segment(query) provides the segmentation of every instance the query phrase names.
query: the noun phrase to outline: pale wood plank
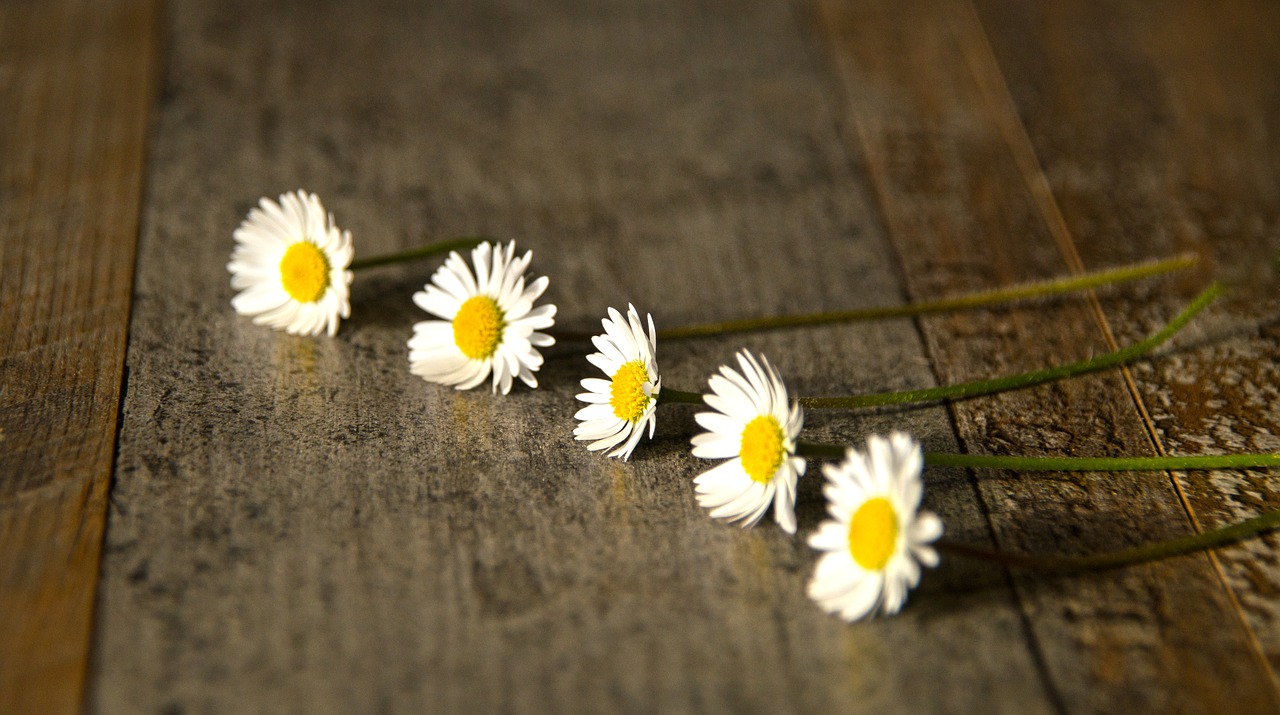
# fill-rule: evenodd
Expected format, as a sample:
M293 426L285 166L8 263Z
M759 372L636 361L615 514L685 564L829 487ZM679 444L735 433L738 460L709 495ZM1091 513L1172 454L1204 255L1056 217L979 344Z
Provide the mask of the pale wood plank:
M913 295L923 297L1032 270L1046 274L1080 266L1073 233L1064 230L1007 92L981 26L967 2L843 3L820 2L820 15L853 125L848 140L868 165ZM1166 709L1214 711L1227 703L1244 711L1273 711L1277 702L1270 672L1208 557L1195 557L1094 577L1064 580L1018 579L1018 592L1054 692L1066 710L1109 711ZM1177 490L1164 475L1038 478L982 473L976 479L1001 547L1037 552L1102 550L1185 533L1190 527ZM954 416L966 449L981 452L1080 454L1150 454L1150 436L1121 375L1107 375L954 406ZM1031 310L922 320L930 355L943 380L953 381L1075 359L1107 349L1108 322L1098 323L1097 303L1068 301ZM1028 50L1064 37L1085 41L1095 35L1085 29L1111 24L1098 16L1095 23L1046 21L1025 45ZM1070 63L1064 62L1034 76L1045 92L1070 99L1077 85ZM1168 254L1168 246L1138 233L1126 233L1130 257ZM1034 115L1045 124L1062 122L1062 115L1049 109ZM1150 314L1168 318L1172 301L1159 301ZM1147 320L1126 337L1151 327Z
M753 314L878 304L903 296L890 245L874 217L865 178L850 172L827 86L789 5L781 2L602 4L584 1L544 6L519 2L381 3L357 10L341 5L174 2L169 78L155 140L129 355L130 372L105 565L94 709L106 712L189 710L608 712L1053 711L1010 586L1001 573L952 562L930 575L902 617L848 627L824 615L802 595L815 554L773 527L746 531L710 521L695 505L689 479L705 466L686 454L693 422L686 409L664 411L657 439L624 465L589 454L571 438L576 380L590 374L580 345L556 349L540 377L544 387L503 397L429 387L407 373L404 343L416 314L408 299L434 264L357 277L353 317L334 340L295 339L256 327L231 312L225 270L231 232L254 199L300 185L319 191L366 256L416 243L427 235L487 232L533 245L565 326L590 330L608 306L633 300L664 324ZM800 390L814 394L928 383L932 377L915 326L906 321L863 328L835 328L661 346L666 385L694 389L741 344L767 352ZM943 409L905 415L811 416L812 438L857 440L870 430L909 427L938 450L957 447ZM957 538L986 543L989 529L964 475L933 475L928 499ZM818 478L805 478L800 515L803 534L823 516Z
M91 626L113 452L131 294L146 129L153 84L156 2L91 3L93 2L0 3L0 285L0 703L6 712L70 713L80 710L91 642Z
M1199 251L1231 288L1207 333L1213 340L1134 371L1164 449L1184 453L1274 450L1280 445L1280 412L1275 408L1279 346L1273 325L1280 310L1275 258L1280 247L1280 144L1280 74L1280 6L1269 2L1178 2L1156 7L1053 6L1035 9L1012 3L978 3L1029 134L1059 200L1066 225L1078 236L1081 253L1090 262L1125 260L1144 247ZM1274 668L1280 661L1279 571L1275 567L1276 538L1269 538L1220 552L1217 560L1255 637ZM1221 473L1178 475L1191 510L1200 528L1220 526L1280 505L1280 499L1264 474ZM1151 323L1151 307L1170 303L1157 294L1148 303L1109 306L1115 322L1140 328ZM1049 28L1092 25L1102 30L1086 37ZM1064 77L1060 89L1043 87L1038 77ZM1115 239L1141 235L1141 241Z

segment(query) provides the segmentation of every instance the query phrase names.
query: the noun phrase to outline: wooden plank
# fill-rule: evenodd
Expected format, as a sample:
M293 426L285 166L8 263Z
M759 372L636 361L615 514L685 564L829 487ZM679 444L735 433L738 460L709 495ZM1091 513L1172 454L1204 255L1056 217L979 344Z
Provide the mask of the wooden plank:
M1276 409L1278 337L1271 327L1280 308L1275 259L1280 237L1280 143L1280 74L1280 6L1269 2L1176 2L1156 8L1122 5L1112 8L1063 5L1035 9L1012 3L978 3L1026 128L1081 253L1088 263L1126 259L1147 245L1158 250L1195 250L1206 258L1231 289L1202 342L1135 371L1136 382L1163 449L1180 453L1274 450L1280 445L1280 413ZM1216 560L1258 644L1274 667L1280 663L1280 632L1275 595L1280 594L1280 571L1275 566L1275 537L1220 552ZM1188 506L1199 528L1213 528L1280 506L1280 498L1261 474L1218 473L1177 476ZM1150 304L1164 306L1170 301L1154 294L1149 304L1123 303L1108 306L1113 321L1140 330L1151 322ZM1050 28L1097 26L1088 37ZM1060 77L1053 89L1040 85L1042 77ZM1144 236L1140 242L1114 238Z
M4 117L0 137L0 417L0 700L6 712L72 713L80 709L89 656L92 618L116 428L131 293L146 130L153 82L155 2L92 3L69 0L58 3L0 3L0 102Z
M981 27L968 1L843 3L819 1L819 18L844 91L851 123L849 143L868 165L913 296L924 297L978 283L1081 268L1075 234L1064 228ZM1081 711L1214 710L1229 702L1242 711L1272 711L1278 706L1272 675L1209 557L1199 556L1089 577L1060 580L1018 578L1018 592L1049 682L1061 708ZM975 476L998 541L1006 549L1045 553L1105 550L1184 533L1191 528L1176 487L1162 474L1058 476L1037 479L984 472ZM956 405L953 412L963 443L970 451L1094 455L1152 453L1151 435L1122 375L1114 373ZM1060 302L1025 310L922 320L931 358L943 381L961 380L1082 358L1109 349L1111 327L1100 307L1112 299ZM1045 21L1020 47L1029 53L1062 37L1085 41L1096 35L1087 29L1112 23L1098 16L1094 23ZM1044 92L1070 101L1079 83L1068 61L1026 70ZM1124 290L1127 305L1148 305L1148 320L1123 333L1127 339L1151 327L1151 318L1168 319L1178 299L1150 301L1151 291ZM1168 254L1171 247L1140 232L1125 233L1126 257ZM1035 104L1030 111L1042 124L1060 123L1062 134L1075 131L1054 109ZM1094 70L1106 73L1114 57L1106 57ZM1089 118L1098 128L1110 120L1102 115ZM1137 120L1135 132L1153 129ZM1097 242L1120 243L1110 234Z
M582 344L552 350L536 391L518 389L505 398L426 385L407 371L405 341L419 315L409 300L434 264L358 275L351 316L333 340L298 339L263 329L232 313L225 266L233 230L255 198L301 185L320 193L366 257L441 236L485 232L533 246L565 328L590 331L608 306L634 301L662 324L884 303L903 296L890 244L874 217L865 178L851 173L826 83L786 2L604 4L584 0L532 7L522 2L382 3L356 11L345 5L174 2L170 62L149 181L129 354L130 373L104 568L93 708L102 711L796 712L858 710L1041 712L1054 710L1010 585L1001 573L956 562L930 574L901 617L848 627L826 616L803 595L815 555L802 541L765 526L748 532L711 521L696 505L689 480L707 465L689 457L690 410L664 407L656 438L624 465L589 453L571 437L577 380L590 374ZM804 393L831 393L930 383L928 362L913 323L901 322L660 345L665 385L693 390L740 345L765 352ZM810 416L812 438L852 440L895 426L912 429L937 450L957 447L944 409L907 414ZM988 527L967 477L932 475L928 500L958 539L989 542ZM804 479L799 514L802 535L823 517L819 478Z

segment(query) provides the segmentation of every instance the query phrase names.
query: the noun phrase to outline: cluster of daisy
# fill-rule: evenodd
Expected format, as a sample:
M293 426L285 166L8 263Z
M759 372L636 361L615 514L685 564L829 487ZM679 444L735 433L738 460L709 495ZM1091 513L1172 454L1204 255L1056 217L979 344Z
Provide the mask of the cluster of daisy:
M810 536L808 544L823 552L808 587L808 594L826 610L850 621L878 613L895 614L905 602L907 590L920 582L920 563L931 567L939 563L936 551L929 545L943 533L939 517L921 509L923 459L919 443L904 433L893 433L889 437L869 436L865 451L848 448L841 463L823 465L829 519ZM788 535L796 532L795 502L798 479L806 472L806 460L797 454L798 438L803 426L804 414L769 361L744 350L737 354L737 368L722 365L709 381L701 402L711 409L694 415L697 422L705 431L691 438L694 457L725 461L694 479L697 501L713 517L753 527L772 506L774 520ZM597 351L587 358L609 378L587 378L580 383L587 391L577 397L588 405L577 413L576 439L589 441L588 450L611 450L607 456L627 459L646 431L652 437L661 382L656 360L656 335L651 314L644 323L633 305L625 318L613 307L602 323L605 332L592 338Z
M507 394L517 378L530 387L537 387L536 373L544 361L538 348L551 346L555 339L542 331L554 324L555 305L534 305L550 283L546 277L525 281L532 252L516 257L514 241L503 246L485 242L473 248L471 265L453 251L423 289L412 296L415 304L438 319L417 322L408 343L411 372L429 381L469 390L492 376L492 389ZM298 191L280 195L278 203L264 196L234 233L236 245L228 265L233 289L240 291L232 300L233 309L259 323L296 335L335 335L340 319L350 316L349 293L353 252L350 231L340 231L315 194Z
M898 611L921 576L921 566L937 566L935 543L944 530L938 516L921 509L924 457L919 444L908 435L870 436L862 450L799 443L804 418L801 400L792 396L770 361L744 350L709 378L705 394L664 389L656 358L657 336L653 319L628 306L626 315L610 307L587 361L606 376L584 379L574 435L591 449L626 461L646 434L653 437L659 402L688 402L709 408L694 417L704 431L691 439L693 456L722 462L693 479L696 501L714 518L753 527L771 509L780 529L794 536L797 482L806 472L806 456L841 457L839 462L822 466L829 519L808 536L809 545L821 552L807 592L824 610L849 621ZM296 335L336 334L340 319L349 317L353 269L443 252L462 243L471 247L470 262L453 250L412 301L433 318L417 322L407 344L410 371L426 380L466 391L489 381L493 392L509 393L516 379L534 389L543 359L539 349L553 345L554 305L537 303L548 287L548 278L529 275L532 252L517 255L515 245L469 239L355 264L350 232L339 230L314 194L298 191L260 200L233 235L236 243L229 263L234 309L261 324ZM925 392L930 399L952 394L985 394L1112 366L1142 354L1169 337L1218 294L1213 285L1162 331L1130 348L1067 366ZM1280 453L1196 458L1110 459L1104 468L1099 460L1049 460L1055 468L1103 469L1280 466ZM1026 288L939 303L935 306L973 305L1146 275L1195 262L1178 259ZM1165 555L1214 546L1219 535L1208 533L1150 551ZM1280 527L1279 510L1239 526L1242 534ZM851 406L848 398L803 398L810 407ZM710 334L744 327L700 326L688 334ZM851 318L848 313L804 317L805 321ZM1241 538L1233 527L1221 530L1229 538ZM1044 469L1021 459L1019 468Z
M849 448L843 463L824 467L829 516L808 542L822 553L808 591L823 608L850 621L877 612L896 613L920 576L919 564L935 565L938 555L928 544L942 533L938 517L920 510L922 458L919 445L905 434L869 438L864 452ZM514 243L502 245L484 242L472 249L470 263L453 251L412 301L433 318L416 323L408 343L410 372L432 382L469 390L490 379L492 391L507 394L516 379L534 389L543 359L539 349L553 344L554 304L536 305L550 283L546 277L527 277L532 252L517 256ZM697 502L716 518L754 526L772 506L775 521L789 534L795 534L796 482L805 473L806 460L795 453L804 414L768 361L744 351L737 356L739 370L725 365L709 381L709 392L700 399L712 410L695 415L705 431L692 439L694 456L726 461L694 479ZM340 319L349 317L353 252L350 232L340 231L315 194L299 191L262 199L233 234L236 244L229 265L235 310L261 324L296 335L335 335ZM611 457L628 458L646 432L653 437L661 385L656 358L656 332L651 315L643 323L633 305L625 316L611 307L588 361L608 377L583 379L575 437Z

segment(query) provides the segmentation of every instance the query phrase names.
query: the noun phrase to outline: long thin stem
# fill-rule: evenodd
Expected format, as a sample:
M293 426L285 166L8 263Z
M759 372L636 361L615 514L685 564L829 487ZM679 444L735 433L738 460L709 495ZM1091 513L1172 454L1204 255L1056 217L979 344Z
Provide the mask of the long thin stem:
M1170 258L1135 264L1079 275L1026 283L1004 288L980 291L941 299L898 306L889 306L847 311L788 316L777 316L671 328L657 331L659 340L674 340L750 331L776 329L834 323L896 318L968 309L1024 299L1040 297L1071 292L1150 277L1193 267L1198 260L1194 254L1184 254Z
M795 455L802 457L817 459L843 459L847 450L846 446L803 442L797 442Z
M923 389L840 397L801 397L798 402L806 408L827 409L851 409L950 399L962 399L1027 387L1110 368L1132 361L1150 352L1173 336L1221 293L1221 285L1214 283L1202 293L1180 314L1157 333L1129 347L1086 360L1010 376Z
M682 391L664 387L660 390L657 400L658 404L671 403L698 404L704 404L703 396L698 393Z
M410 261L429 257L457 250L465 250L494 239L482 236L462 237L427 245L399 253L383 255L354 261L348 266L352 270L357 270Z
M1196 455L1184 456L1174 455L1147 457L1041 457L936 453L924 453L924 461L927 466L999 469L1014 471L1067 471L1088 472L1111 471L1139 471L1239 469L1280 467L1280 453L1253 453L1222 455ZM846 452L846 446L805 442L798 442L795 449L798 456L819 459L842 459Z
M934 466L997 469L1020 471L1136 471L1238 469L1275 467L1280 466L1280 453L1255 453L1219 455L1131 457L1043 457L926 453L924 457L927 465Z
M938 550L951 555L998 563L1017 568L1057 572L1099 570L1128 566L1201 551L1233 543L1280 528L1280 510L1274 510L1235 524L1205 532L1106 553L1083 556L1039 556L1003 552L944 540L934 544Z

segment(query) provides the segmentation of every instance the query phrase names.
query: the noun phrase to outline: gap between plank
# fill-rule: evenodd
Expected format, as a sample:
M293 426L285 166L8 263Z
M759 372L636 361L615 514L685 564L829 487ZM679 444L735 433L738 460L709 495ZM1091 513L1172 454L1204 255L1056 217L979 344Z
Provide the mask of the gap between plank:
M112 478L133 282L148 129L154 98L159 49L156 0L98 3L87 0L63 0L29 7L22 3L0 4L0 68L14 71L0 80L0 102L13 110L0 138L0 223L13 229L0 242L2 319L17 329L0 337L0 379L16 390L0 390L0 422L6 429L0 460L0 692L0 709L16 712L73 713L86 709L109 484Z
M961 0L965 16L973 31L959 34L978 38L973 52L965 52L970 71L986 100L991 115L1008 146L1029 191L1071 274L1085 273L1085 267L1028 133L1020 118L1012 93L996 58L993 47L972 0ZM1259 664L1268 674L1276 698L1280 702L1280 678L1270 664L1259 638L1247 622L1240 602L1216 553L1211 550L1206 553ZM1142 420L1149 442L1159 456L1168 454L1129 368L1121 365L1120 370L1134 405ZM1090 290L1086 293L1092 313L1110 351L1118 350L1118 344L1095 291ZM1166 471L1166 475L1195 531L1202 534L1204 528L1181 484L1172 472Z
M845 83L837 77L832 80L833 91L852 126L858 145L864 148L863 155L867 170L871 177L870 184L883 225L890 236L901 235L906 231L896 217L896 213L885 208L893 201L886 189L891 183L889 170L879 153L865 150L875 145L858 113L846 110L853 104ZM1068 713L1066 702L1054 681L1046 656L1030 621L1026 606L1018 592L1011 570L1006 567L1001 567L1027 646L1029 656L1048 703L1055 713ZM999 543L989 505L978 485L974 470L965 470L974 496L986 527L986 536L994 545ZM853 70L845 65L843 57L832 49L837 45L833 37L828 37L822 52L829 57L831 65L848 76ZM939 378L920 315L912 319L924 351L930 357L930 369L936 382ZM817 24L820 33L826 34L833 23L832 18L826 16L825 5L820 2L816 4ZM965 447L965 438L960 432L954 407L947 406L947 419L961 448ZM889 240L889 245L896 255L898 268L905 272L905 261L896 241ZM849 155L847 140L842 143L847 161L854 164L854 158ZM904 292L907 287L906 275L902 275ZM836 134L844 134L842 127L836 126Z

